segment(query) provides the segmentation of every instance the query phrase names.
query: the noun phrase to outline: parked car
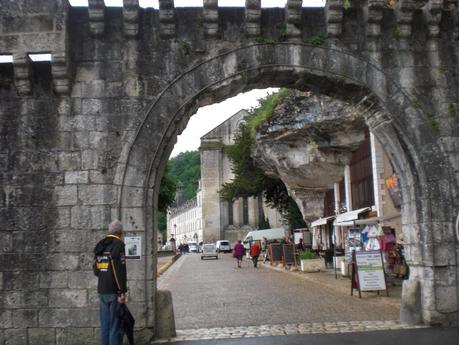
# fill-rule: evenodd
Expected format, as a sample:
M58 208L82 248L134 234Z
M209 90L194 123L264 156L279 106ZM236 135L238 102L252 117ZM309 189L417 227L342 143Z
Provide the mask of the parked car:
M225 240L220 240L216 242L216 249L217 253L221 252L225 252L226 253L231 252L231 246L229 241Z
M199 251L199 247L196 241L188 241L189 252L191 253L195 252L193 253L198 253Z
M215 257L213 258L218 259L218 253L216 252L216 248L215 244L203 244L201 248L201 260L203 260L205 258L210 258Z

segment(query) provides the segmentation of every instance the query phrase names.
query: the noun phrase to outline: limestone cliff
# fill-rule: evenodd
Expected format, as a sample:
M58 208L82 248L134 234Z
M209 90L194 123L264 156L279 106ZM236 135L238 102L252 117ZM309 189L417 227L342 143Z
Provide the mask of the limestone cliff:
M362 113L356 106L327 96L292 90L275 110L272 117L257 130L256 146L252 153L255 162L270 176L280 178L287 185L290 195L294 198L301 210L305 219L309 221L321 216L323 212L323 197L326 190L333 188L333 183L338 182L342 179L344 167L350 162L352 153L364 139L366 127Z

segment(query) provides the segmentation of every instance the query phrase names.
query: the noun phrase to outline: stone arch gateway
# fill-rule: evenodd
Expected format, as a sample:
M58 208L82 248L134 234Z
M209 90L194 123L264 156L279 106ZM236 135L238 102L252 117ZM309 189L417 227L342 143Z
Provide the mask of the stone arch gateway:
M163 1L159 11L139 10L134 1L126 1L123 9L104 9L98 1L91 1L88 9L69 9L64 1L55 8L21 5L6 8L1 15L14 23L19 13L31 27L41 15L35 42L23 40L30 33L2 30L0 37L1 53L12 53L13 65L2 68L0 113L4 138L1 155L4 167L1 236L6 241L1 254L1 316L0 339L25 339L30 345L48 339L47 343L58 343L77 335L94 343L97 324L96 298L90 263L92 246L112 217L120 217L130 233L143 236L143 259L129 265L131 303L145 339L153 338L162 315L158 311L155 270L154 212L162 171L177 137L197 107L217 102L249 89L273 86L315 90L350 101L362 108L368 125L385 147L401 180L403 197L402 221L411 273L410 279L404 283L401 321L452 324L459 321L459 247L454 231L454 223L458 211L459 129L457 98L455 35L456 7L448 2L423 1L421 6L402 0L395 9L383 5L383 1L370 1L344 9L341 1L330 1L325 9L306 10L296 7L296 1L287 1L287 9L263 10L249 2L246 9L215 9L209 0L203 9L174 9L170 1ZM48 64L29 64L24 53L51 51L55 58ZM280 20L287 25L280 38L276 34ZM203 21L204 25L190 30L191 21ZM261 14L251 18L248 12ZM16 327L18 319L25 327Z

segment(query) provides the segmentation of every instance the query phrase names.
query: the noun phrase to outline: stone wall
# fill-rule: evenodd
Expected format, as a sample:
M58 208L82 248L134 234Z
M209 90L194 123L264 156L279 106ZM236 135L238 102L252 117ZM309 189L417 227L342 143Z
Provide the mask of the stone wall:
M387 7L383 0L351 1L351 7L344 10L342 0L329 0L326 9L300 9L296 1L288 0L288 9L259 9L260 1L250 1L247 8L215 8L216 1L206 1L205 9L174 9L170 0L160 0L160 10L139 9L135 0L124 1L124 8L104 8L103 0L89 0L89 8L69 8L66 1L0 0L0 53L13 55L14 64L0 66L0 161L2 184L0 215L0 343L17 344L97 344L97 298L91 269L92 249L112 218L121 218L129 234L142 236L142 260L128 263L130 305L136 318L138 343L147 343L163 326L163 315L156 312L156 228L156 203L163 169L179 133L185 128L189 118L200 106L215 103L249 89L272 86L314 90L365 108L367 123L386 150L401 181L403 193L402 222L412 274L405 285L402 306L409 306L413 296L422 298L403 317L430 323L458 323L458 243L452 226L459 209L458 192L459 170L457 95L457 60L458 16L455 2L400 0L396 8ZM52 63L30 63L26 53L51 52Z

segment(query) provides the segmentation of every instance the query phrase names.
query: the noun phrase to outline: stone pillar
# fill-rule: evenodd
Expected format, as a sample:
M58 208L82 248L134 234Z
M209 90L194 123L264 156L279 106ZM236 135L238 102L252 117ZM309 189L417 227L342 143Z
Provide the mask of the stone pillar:
M54 90L57 94L62 95L67 95L69 92L68 66L67 63L67 55L63 52L61 53L55 53L52 55L51 68L51 74L52 72Z
M340 210L340 204L341 200L340 191L340 184L338 183L334 183L334 192L335 210L335 214L339 214Z
M255 38L261 35L261 30L260 26L261 20L261 0L246 0L245 11L246 29L246 33L249 38Z
M205 36L211 38L215 38L218 34L218 0L203 0L203 14L204 28Z
M161 37L165 39L174 37L176 29L175 28L175 8L173 0L159 0L159 9L160 29L160 33Z
M301 38L301 32L302 10L302 0L287 0L285 11L286 32L288 38L297 39Z
M383 203L382 197L383 198L381 187L379 186L384 185L383 171L384 173L384 158L381 153L382 148L372 132L370 132L370 139L371 155L373 178L373 187L375 203L376 208L378 217L383 216L384 214L382 205Z
M103 0L88 0L88 4L89 26L91 35L95 37L101 37L104 33L104 17L105 5Z
M30 66L31 62L30 59L26 53L14 54L13 53L14 72L15 84L17 91L20 96L25 95L30 95L32 87L31 86L31 73Z
M350 170L350 166L346 164L344 171L344 179L345 189L346 207L347 211L351 211L353 209L352 200L351 178Z
M329 37L334 38L339 37L342 32L343 10L343 0L327 0L325 8L325 14L327 29L327 33Z
M123 0L123 27L124 33L126 37L136 37L138 34L138 30L139 26L138 22L139 12L139 0Z

